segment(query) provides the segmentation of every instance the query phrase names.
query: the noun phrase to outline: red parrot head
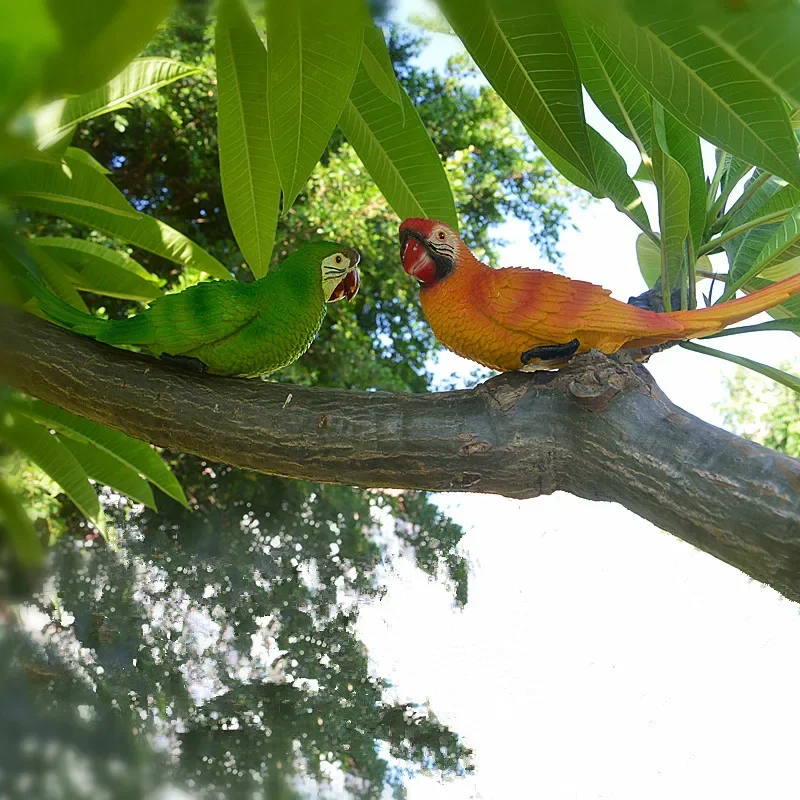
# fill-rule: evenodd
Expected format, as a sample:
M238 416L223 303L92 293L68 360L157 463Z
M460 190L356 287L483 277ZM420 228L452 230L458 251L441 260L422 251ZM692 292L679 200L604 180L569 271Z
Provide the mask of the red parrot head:
M409 218L402 223L399 230L402 264L405 271L424 285L431 285L447 277L455 268L462 243L457 233L447 224L431 219Z

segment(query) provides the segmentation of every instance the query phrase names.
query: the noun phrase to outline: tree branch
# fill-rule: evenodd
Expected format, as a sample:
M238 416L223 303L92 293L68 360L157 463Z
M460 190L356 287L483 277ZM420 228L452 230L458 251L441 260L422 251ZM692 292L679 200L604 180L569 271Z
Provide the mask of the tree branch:
M147 357L115 349L75 335L32 316L0 308L0 379L48 402L157 445L193 453L213 461L287 477L364 486L496 493L520 499L563 490L588 499L613 501L800 602L800 462L710 426L671 404L641 365L621 363L598 354L583 355L559 373L507 373L468 391L415 395L343 391L191 374Z

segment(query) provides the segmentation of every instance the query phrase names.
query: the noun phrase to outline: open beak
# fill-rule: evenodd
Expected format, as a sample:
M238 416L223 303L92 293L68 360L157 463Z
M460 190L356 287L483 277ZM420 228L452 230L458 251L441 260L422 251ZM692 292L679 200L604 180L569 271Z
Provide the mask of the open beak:
M357 265L360 261L360 253L354 249L350 249L349 253L352 267L341 281L336 287L328 300L329 304L345 298L349 301L353 300L358 292L360 285L360 274Z

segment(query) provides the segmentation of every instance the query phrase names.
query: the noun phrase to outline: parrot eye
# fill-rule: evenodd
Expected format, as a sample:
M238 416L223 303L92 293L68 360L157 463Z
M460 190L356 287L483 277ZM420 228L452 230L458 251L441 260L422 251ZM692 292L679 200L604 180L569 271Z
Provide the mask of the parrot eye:
M437 237L440 241L444 241L446 237L446 235L444 231L441 230L437 232Z
M336 255L335 258L335 262L337 265L342 263L342 259L343 260L341 255Z

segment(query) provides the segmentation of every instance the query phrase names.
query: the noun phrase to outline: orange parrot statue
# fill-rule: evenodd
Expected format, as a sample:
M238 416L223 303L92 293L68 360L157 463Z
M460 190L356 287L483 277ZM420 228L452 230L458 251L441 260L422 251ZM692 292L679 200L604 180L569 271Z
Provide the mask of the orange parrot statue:
M643 348L708 335L772 307L800 292L800 273L739 299L701 309L658 313L613 299L609 291L593 284L546 271L515 267L496 269L478 261L451 226L435 220L409 218L400 225L401 262L405 271L419 282L421 305L435 335L447 348L464 357L499 371L550 368L564 364L572 356L595 348L609 355L623 348Z

